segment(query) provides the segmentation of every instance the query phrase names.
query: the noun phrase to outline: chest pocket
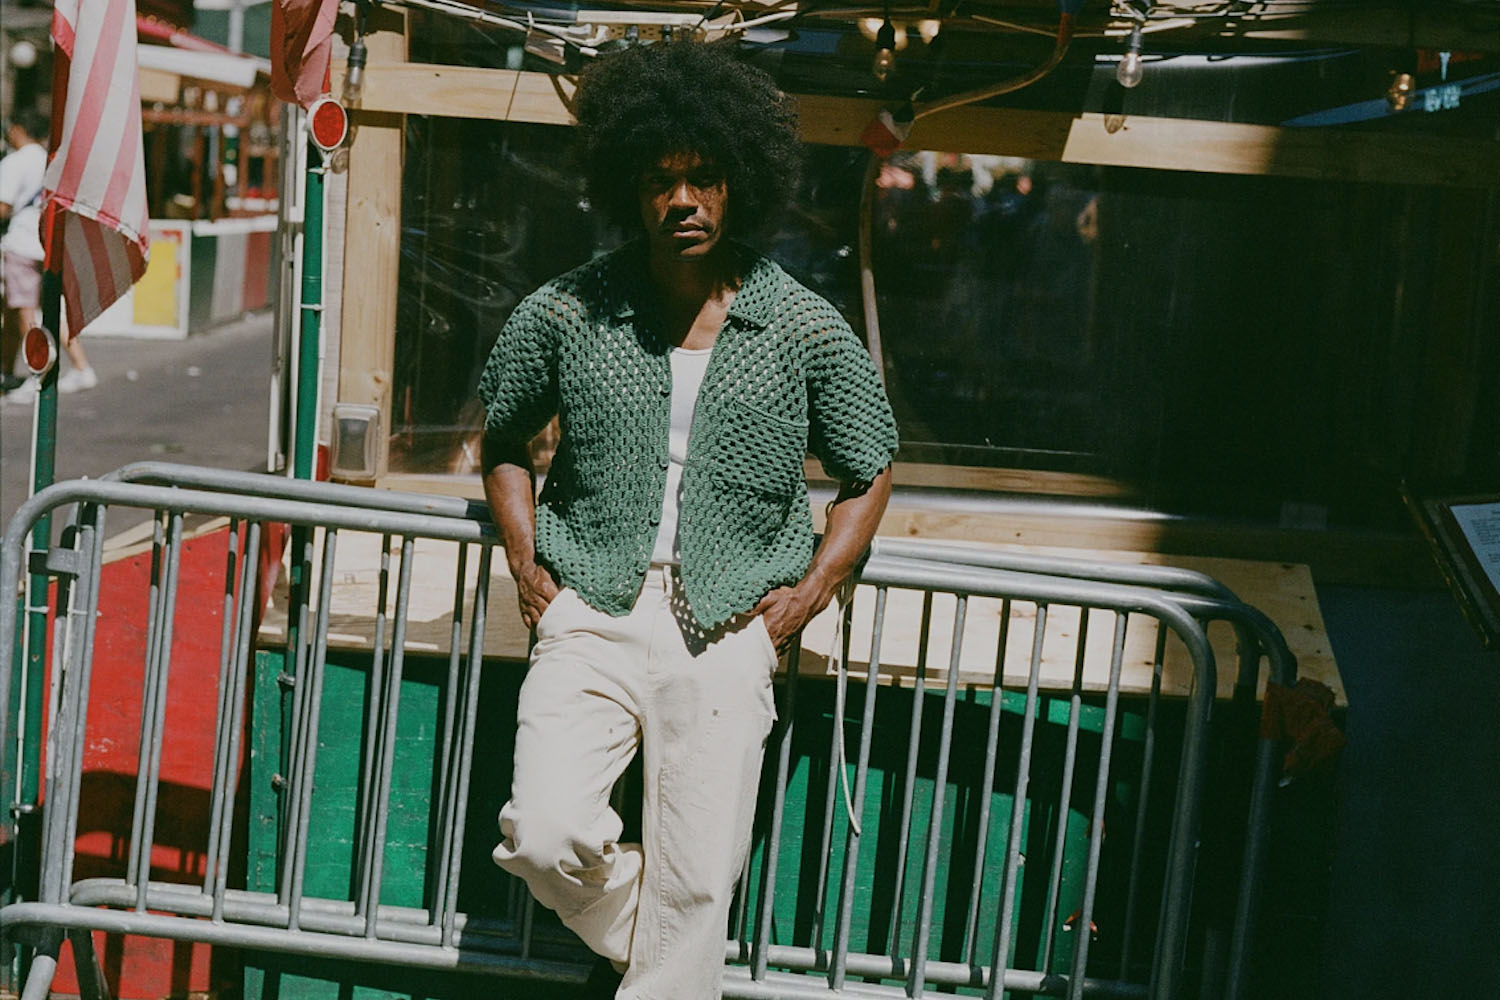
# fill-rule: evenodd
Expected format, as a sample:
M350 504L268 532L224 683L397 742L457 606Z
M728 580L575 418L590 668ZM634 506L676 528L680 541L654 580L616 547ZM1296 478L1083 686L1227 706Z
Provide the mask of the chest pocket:
M735 399L725 401L717 434L710 450L712 475L726 485L742 487L779 497L790 497L802 479L803 461L807 449L808 425L807 420L792 420L763 412Z

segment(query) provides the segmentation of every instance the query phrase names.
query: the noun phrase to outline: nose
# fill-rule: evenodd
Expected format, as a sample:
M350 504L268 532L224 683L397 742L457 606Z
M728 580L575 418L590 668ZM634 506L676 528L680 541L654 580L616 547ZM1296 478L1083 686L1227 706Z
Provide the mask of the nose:
M669 191L669 207L676 210L691 210L696 208L697 202L691 186L686 179L682 178L673 183Z

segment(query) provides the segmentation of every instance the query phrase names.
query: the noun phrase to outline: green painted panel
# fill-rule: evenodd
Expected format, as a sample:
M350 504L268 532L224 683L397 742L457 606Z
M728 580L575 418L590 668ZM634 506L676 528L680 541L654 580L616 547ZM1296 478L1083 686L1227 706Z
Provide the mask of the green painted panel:
M996 767L988 791L984 787L984 757L991 697L986 689L961 694L955 713L953 745L934 854L929 957L947 961L990 960L994 954L1025 702L1023 693L1004 692ZM1028 796L1020 811L1020 854L1008 947L1012 966L1068 970L1077 942L1074 915L1081 907L1089 847L1087 833L1098 774L1097 761L1104 711L1101 701L1086 699L1079 713L1078 759L1067 798L1061 795L1070 708L1068 699L1042 698L1038 706ZM907 799L905 768L913 692L884 690L877 705L869 777L860 818L860 846L849 908L851 949L883 954L894 942L897 955L911 956L919 927L919 904L931 830L942 714L942 693L929 691L924 700L906 850L901 851L901 825ZM830 947L834 941L843 876L843 851L836 851L818 892L824 820L831 808L831 842L847 844L850 830L829 737L834 710L832 685L803 683L798 693L795 736L773 910L772 942L807 947ZM1139 789L1141 714L1121 709L1108 790L1101 881L1093 922L1101 929L1091 950L1091 969L1106 945L1118 952L1134 816ZM852 684L846 712L846 765L852 794L863 686ZM759 911L765 841L761 836L752 859L750 915ZM1136 921L1150 924L1155 918L1155 902L1148 902ZM1056 894L1050 933L1042 931L1054 890ZM977 881L981 902L971 918L970 900ZM1060 823L1062 856L1054 867Z
M306 884L309 895L348 900L353 898L358 792L370 689L369 655L330 650L325 672L314 792L312 798ZM407 656L404 666L385 845L381 902L388 905L424 906L434 888L426 854L437 783L448 665L446 659ZM488 662L482 688L460 890L460 909L474 914L501 915L510 890L510 878L492 864L489 854L498 836L494 818L509 788L516 698L523 670L514 663ZM246 957L245 1000L387 1000L408 997L446 997L455 1000L476 996L546 998L533 984L509 987L504 979L458 975L404 974L396 970L257 954ZM257 652L251 742L249 842L250 862L247 880L252 888L268 891L276 889L283 818L279 776L293 696L276 681L286 659L279 649ZM556 928L555 918L542 912L538 926ZM504 720L504 725L484 725L490 720Z
M956 706L953 744L935 853L930 957L954 962L993 956L1025 703L1023 693L1003 693L995 773L986 789L984 771L991 696L987 688L963 691ZM1067 920L1081 906L1104 708L1099 698L1081 699L1077 766L1067 795L1062 787L1070 704L1068 698L1042 698L1037 706L1029 794L1020 811L1021 867L1017 875L1008 948L1014 966L1067 971L1079 933ZM849 921L852 949L884 953L894 937L898 954L912 954L933 812L943 693L929 690L921 704L921 730L906 850L901 850L901 817L907 799L906 758L914 692L884 688L877 706ZM831 840L841 846L850 835L829 742L835 695L831 684L805 681L798 686L791 770L770 934L774 943L831 947L837 925L843 852L837 850L818 892L823 819L832 801ZM385 861L384 903L422 906L429 884L426 853L446 680L447 661L409 657L403 686ZM308 875L309 890L349 899L354 853L355 801L369 687L368 656L333 652L326 673ZM488 859L497 834L493 817L509 788L515 704L523 671L518 664L496 662L485 665L459 904L467 912L500 915L510 882ZM1142 760L1143 706L1127 701L1120 709L1108 795L1091 970L1108 976L1119 955ZM416 987L363 968L268 957L251 959L245 980L247 1000L393 1000L398 997L509 997L507 981L424 976ZM291 699L276 683L282 655L262 650L257 659L251 805L251 880L258 889L275 887L278 802L272 782ZM1143 885L1159 885L1176 768L1175 758L1159 756L1144 830ZM1157 900L1144 900L1136 917L1134 977L1149 957ZM845 715L850 784L862 710L862 685L852 685ZM757 827L747 913L758 913L767 815ZM1177 745L1181 723L1171 723L1158 731L1158 748ZM983 901L971 919L968 904L977 881ZM774 753L768 753L763 790L774 775ZM1053 923L1043 930L1056 881ZM534 983L516 995L544 998ZM556 927L555 918L539 908L541 924ZM1060 825L1063 856L1053 864Z

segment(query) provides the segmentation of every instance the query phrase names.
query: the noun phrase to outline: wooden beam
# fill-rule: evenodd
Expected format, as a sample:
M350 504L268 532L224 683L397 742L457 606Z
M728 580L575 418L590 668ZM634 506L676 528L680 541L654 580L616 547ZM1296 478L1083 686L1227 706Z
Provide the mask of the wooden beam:
M1318 128L1294 128L1140 116L1089 114L966 106L917 121L907 145L912 148L1006 155L1046 161L1225 174L1260 175L1480 188L1493 186L1500 175L1500 143L1439 137L1356 132ZM574 80L540 73L422 64L379 64L372 58L366 73L364 106L376 111L570 125ZM852 146L882 104L867 99L806 95L798 97L804 140L814 143Z
M473 119L508 120L542 124L569 125L575 123L570 109L576 86L576 78L539 73L485 68L414 63L379 64L372 58L366 71L361 105L370 110ZM334 93L339 92L344 71L343 65L334 66Z
M1332 44L1403 49L1411 47L1451 51L1500 53L1500 27L1473 27L1484 16L1493 17L1493 12L1466 12L1451 4L1442 10L1430 10L1420 3L1390 4L1386 9L1363 9L1352 5L1344 10L1310 11L1303 14L1280 14L1263 12L1239 19L1225 19L1217 35L1222 38L1286 41L1314 44Z
M1492 187L1500 175L1500 143L1435 137L1353 132L1319 128L1294 128L1141 116L1039 111L970 106L916 121L907 144L909 148L1003 155L1058 162L1226 174L1285 176L1350 181L1375 181L1466 187ZM864 126L881 108L879 102L861 99L810 96L798 99L805 141L838 145L855 145Z
M401 189L404 125L403 116L367 102L354 114L355 131L349 148L338 371L338 401L371 404L381 408L382 424L376 468L382 472L387 467L392 408L391 382L394 365L401 222ZM407 57L406 14L377 5L368 18L366 40L371 65L404 63Z

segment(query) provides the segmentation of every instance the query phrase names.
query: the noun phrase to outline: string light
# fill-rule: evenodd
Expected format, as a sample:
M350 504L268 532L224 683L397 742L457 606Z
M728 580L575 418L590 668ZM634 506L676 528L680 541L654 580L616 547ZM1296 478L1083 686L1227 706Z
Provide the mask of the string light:
M1117 80L1121 86L1128 89L1138 86L1143 76L1143 61L1141 53L1142 41L1141 25L1137 24L1132 28L1126 53L1118 63L1116 73Z
M1404 110L1410 105L1415 89L1415 82L1412 74L1404 71L1393 74L1391 82L1386 93L1386 99L1393 112L1400 112Z
M887 79L895 64L895 52L897 41L895 29L891 21L887 18L879 29L875 40L876 50L872 64L872 73L878 81L883 82Z

